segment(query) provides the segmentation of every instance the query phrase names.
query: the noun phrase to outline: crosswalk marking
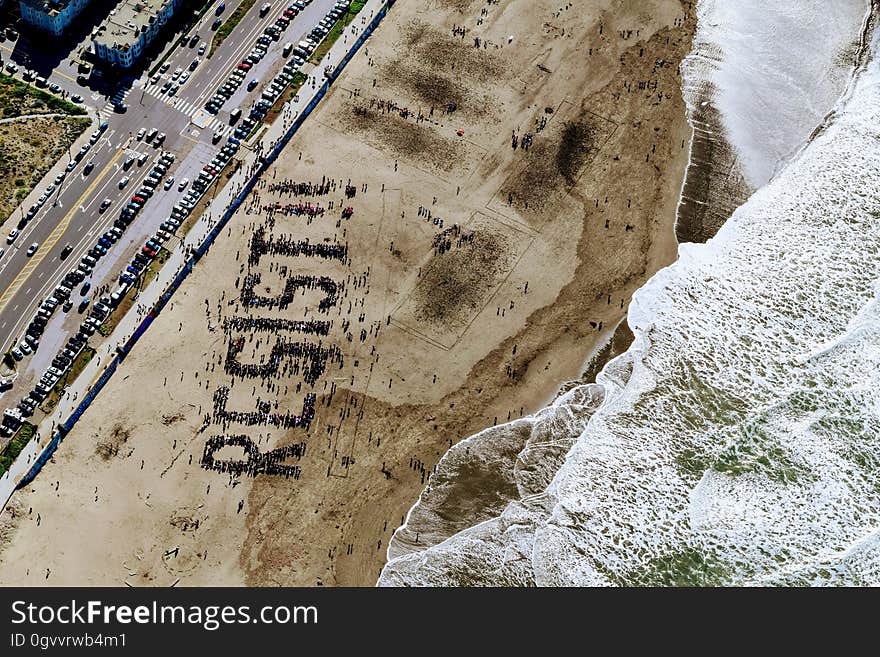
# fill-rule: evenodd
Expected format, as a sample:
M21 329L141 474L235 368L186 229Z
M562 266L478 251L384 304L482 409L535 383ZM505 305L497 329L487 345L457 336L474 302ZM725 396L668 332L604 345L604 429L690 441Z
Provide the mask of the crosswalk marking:
M102 119L109 119L114 113L114 104L120 103L124 102L132 90L131 86L118 90L102 108L97 112Z
M202 104L195 100L185 98L177 96L168 97L161 89L162 84L147 84L143 90L148 94L163 101L167 105L172 107L191 119L198 111L202 109ZM204 128L213 132L220 131L223 136L227 136L234 131L234 127L229 125L223 120L214 116ZM112 112L112 107L110 107L110 112Z
M146 93L161 100L169 106L177 110L186 116L191 118L204 106L200 102L178 96L173 96L169 97L166 93L162 91L162 84L149 84L143 89ZM215 117L207 126L213 131L220 130L227 134L233 129L220 119Z

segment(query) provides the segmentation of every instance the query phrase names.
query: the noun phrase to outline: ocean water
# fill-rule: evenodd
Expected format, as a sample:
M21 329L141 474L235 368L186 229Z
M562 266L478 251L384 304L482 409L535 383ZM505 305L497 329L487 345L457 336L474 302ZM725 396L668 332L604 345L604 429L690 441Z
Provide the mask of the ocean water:
M780 100L778 117L769 104L767 80L799 79L788 67L817 55L821 43L858 44L862 23L835 37L820 38L815 34L844 3L799 3L811 16L754 6L750 11L785 25L760 27L761 42L741 50L762 53L771 74L761 71L759 56L735 82L712 78L728 138L758 189L706 245L682 244L679 261L655 275L634 297L628 319L636 338L629 350L606 366L594 385L577 387L531 418L482 432L452 449L393 539L379 585L547 585L880 584L880 71L874 34L853 77L837 80L838 99L820 101L821 80L811 89L800 77L807 110L791 114ZM699 43L723 45L733 24L759 27L760 18L730 18L722 30L701 14ZM787 39L812 46L798 57L772 55L791 46ZM689 67L685 75L719 75L716 56L710 65ZM757 77L753 109L744 100L750 71ZM740 85L732 100L723 98L725 85ZM781 123L791 115L803 121L798 129ZM762 139L777 125L780 138ZM760 126L737 120L751 115Z
M763 185L792 157L835 104L851 78L853 59L858 48L867 8L866 0L780 0L768 3L764 0L701 0L697 6L698 29L692 54L684 62L685 91L688 96L696 85L710 84L714 92L712 100L719 109L728 141L734 147L745 182L754 190Z

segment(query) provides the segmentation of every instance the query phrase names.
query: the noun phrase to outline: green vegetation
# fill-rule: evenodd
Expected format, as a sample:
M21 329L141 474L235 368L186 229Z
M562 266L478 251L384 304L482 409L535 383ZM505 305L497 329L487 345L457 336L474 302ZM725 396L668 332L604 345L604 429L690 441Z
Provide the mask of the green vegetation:
M135 291L143 289L154 279L158 272L170 256L170 251L163 247L159 249L156 257L142 273L142 279L140 285L136 288L132 286L116 307L98 329L98 333L105 337L109 336L134 304L135 296Z
M304 83L307 79L306 75L300 71L296 71L292 77L291 83L279 97L265 117L264 121L267 125L271 125L280 113L284 104L295 97ZM248 139L258 127L257 125L248 137Z
M0 119L12 119L25 116L47 114L61 114L69 116L55 117L39 117L0 124L0 225L15 208L23 201L51 167L90 124L89 118L75 118L86 114L86 110L59 97L15 79L0 72Z
M35 434L36 427L32 424L24 422L16 433L2 451L0 451L0 475L6 472L30 440Z
M0 124L0 225L5 220L60 158L64 157L70 147L91 124L90 119L74 117L38 117Z
M210 58L213 53L232 32L256 2L256 0L243 0L241 3L230 16L218 29L214 36L207 56Z
M85 107L78 106L50 93L36 88L5 74L0 74L0 119L4 119L35 114L42 114L55 113L73 115L86 115Z
M241 161L231 158L224 168L219 172L215 180L207 189L186 219L177 230L177 234L182 238L186 236L199 219L204 213L219 189L222 182L228 181L241 165Z
M317 65L330 49L345 29L354 19L356 15L366 5L366 0L353 0L347 11L332 27L324 39L310 56L308 61Z
M54 409L64 392L64 389L78 377L92 359L96 353L95 349L86 345L71 365L70 369L56 382L49 394L39 407L44 413L48 414Z

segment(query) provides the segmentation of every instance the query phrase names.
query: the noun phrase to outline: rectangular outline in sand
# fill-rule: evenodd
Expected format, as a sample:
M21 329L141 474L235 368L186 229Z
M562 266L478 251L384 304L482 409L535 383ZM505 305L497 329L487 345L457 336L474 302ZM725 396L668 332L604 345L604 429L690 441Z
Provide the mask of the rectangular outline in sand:
M407 321L410 317L401 318L411 300L426 279L420 281L391 313L391 323L400 329L412 334L430 345L449 350L454 347L467 331L475 320L489 304L500 288L516 268L523 256L531 247L534 242L536 234L533 230L525 228L517 223L512 224L507 221L502 221L494 216L480 211L474 211L464 226L471 229L481 218L491 225L496 226L508 236L523 238L510 266L487 293L484 302L472 312L466 322L462 323L457 331L448 331L442 335L430 334L415 327L413 321Z
M528 225L506 213L509 207L502 195L502 191L508 184L512 180L521 174L528 167L528 162L524 162L521 166L515 169L501 184L486 204L485 208L521 225ZM620 124L608 118L587 110L586 113L603 121L612 126L610 131L604 132L603 136L595 150L588 154L581 171L573 185L564 188L568 190L577 187L582 177L586 174L596 157L615 134ZM559 122L552 119L558 116L568 116L575 107L566 100L563 100L547 125L555 127ZM546 222L541 219L533 229L540 232ZM569 106L563 115L561 111L565 104Z

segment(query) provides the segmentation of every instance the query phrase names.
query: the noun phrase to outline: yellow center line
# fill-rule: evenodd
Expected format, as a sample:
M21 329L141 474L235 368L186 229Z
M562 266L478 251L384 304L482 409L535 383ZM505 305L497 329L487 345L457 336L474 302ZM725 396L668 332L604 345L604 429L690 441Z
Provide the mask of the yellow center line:
M76 79L72 77L61 71L55 70L54 73L66 79L71 81L76 82Z
M74 215L87 197L93 192L126 149L121 148L108 164L85 191L34 254L5 291L0 296L0 314L4 311L7 305L63 235L69 226Z

